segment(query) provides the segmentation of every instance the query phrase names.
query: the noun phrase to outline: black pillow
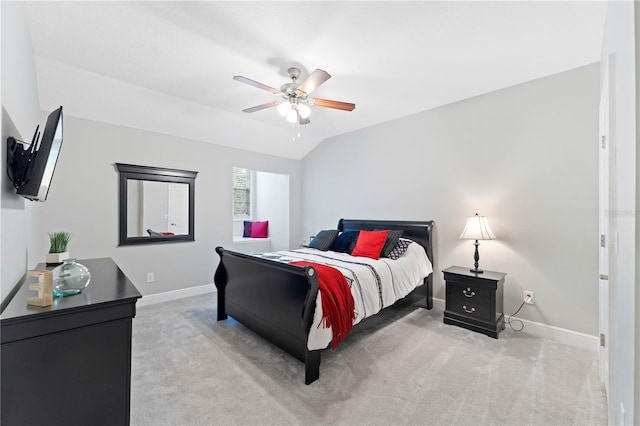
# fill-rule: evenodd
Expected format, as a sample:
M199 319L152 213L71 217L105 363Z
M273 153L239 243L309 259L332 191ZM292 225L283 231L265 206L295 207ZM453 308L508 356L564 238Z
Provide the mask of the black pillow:
M411 240L403 239L399 239L397 243L394 248L390 251L389 255L389 259L396 260L400 257L407 251L408 247L412 242Z
M388 230L387 238L381 252L380 257L384 257L388 258L391 251L397 244L400 237L402 236L403 232L402 230Z
M309 245L310 248L314 248L323 251L327 251L331 246L338 234L339 230L323 230L318 232Z
M337 237L330 248L331 251L340 252L344 253L351 254L356 245L360 230L346 229Z

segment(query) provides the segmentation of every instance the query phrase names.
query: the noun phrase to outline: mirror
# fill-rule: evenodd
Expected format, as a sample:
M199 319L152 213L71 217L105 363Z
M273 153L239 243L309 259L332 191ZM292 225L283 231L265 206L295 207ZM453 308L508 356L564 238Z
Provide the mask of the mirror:
M145 166L116 163L119 174L119 245L129 245L153 243L163 243L189 241L194 241L194 212L195 180L198 172Z

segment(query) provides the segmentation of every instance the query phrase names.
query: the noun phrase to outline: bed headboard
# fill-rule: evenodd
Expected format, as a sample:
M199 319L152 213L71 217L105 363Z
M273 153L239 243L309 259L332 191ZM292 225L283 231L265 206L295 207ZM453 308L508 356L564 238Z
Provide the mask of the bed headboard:
M403 221L373 220L340 219L338 223L338 230L342 231L346 229L369 230L382 230L386 229L395 230L403 230L403 237L411 239L415 241L424 247L430 261L434 266L432 238L433 234L434 221Z

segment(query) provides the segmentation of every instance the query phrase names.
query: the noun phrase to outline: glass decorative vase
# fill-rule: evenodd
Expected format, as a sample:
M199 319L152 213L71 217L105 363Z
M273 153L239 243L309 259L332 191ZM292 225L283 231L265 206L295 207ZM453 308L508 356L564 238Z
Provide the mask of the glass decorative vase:
M64 297L79 294L87 287L90 281L90 272L84 265L77 263L75 259L65 259L62 264L56 267L53 271L53 295L56 297Z

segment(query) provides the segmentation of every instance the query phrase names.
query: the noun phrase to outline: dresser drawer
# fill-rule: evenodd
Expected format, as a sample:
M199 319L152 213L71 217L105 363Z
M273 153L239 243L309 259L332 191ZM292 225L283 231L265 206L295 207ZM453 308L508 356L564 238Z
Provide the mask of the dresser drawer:
M479 320L492 322L495 321L495 316L489 305L476 304L469 301L465 301L450 303L447 299L447 312L449 312Z
M447 282L446 289L446 300L447 308L448 310L450 301L454 306L459 305L461 306L466 303L470 303L474 305L482 305L489 306L491 303L494 291L492 289L485 286L471 285L455 282Z

